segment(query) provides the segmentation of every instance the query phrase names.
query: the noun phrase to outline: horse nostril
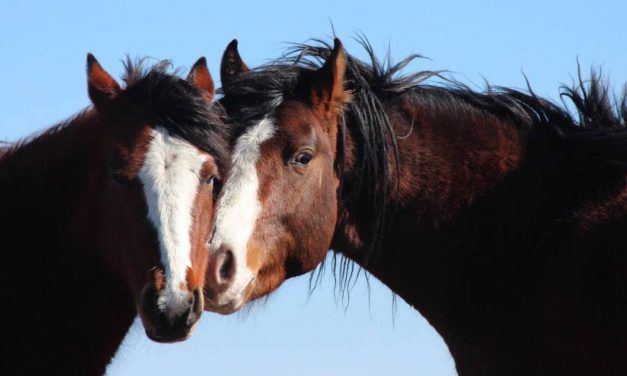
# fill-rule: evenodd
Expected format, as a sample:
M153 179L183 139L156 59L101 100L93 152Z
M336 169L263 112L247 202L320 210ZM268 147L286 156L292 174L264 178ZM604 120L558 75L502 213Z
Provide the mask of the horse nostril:
M190 300L190 306L189 313L187 319L187 325L193 325L199 318L202 313L203 309L203 301L202 290L198 288L193 291L193 296Z
M219 277L222 282L227 282L233 277L234 273L235 266L233 252L229 250L225 250L221 258L221 264L219 268Z
M226 251L221 265L219 270L220 276L220 278L224 280L228 280L230 278L232 265L233 263L233 256L231 251Z

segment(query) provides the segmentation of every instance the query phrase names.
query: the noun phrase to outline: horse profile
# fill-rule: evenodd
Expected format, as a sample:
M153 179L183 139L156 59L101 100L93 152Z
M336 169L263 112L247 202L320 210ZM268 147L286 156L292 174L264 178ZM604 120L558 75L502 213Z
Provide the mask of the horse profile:
M366 63L346 54L338 39L334 45L300 46L295 54L251 71L240 58L235 40L226 48L221 69L224 96L220 101L233 128L232 169L218 199L207 275L206 308L227 314L276 289L285 279L311 271L322 262L329 248L352 260L370 272L421 313L441 335L452 353L459 375L536 375L621 374L627 367L627 130L619 114L612 110L607 86L594 74L588 86L563 91L579 110L579 121L566 110L533 94L504 88L479 93L457 83L430 84L424 81L436 73L424 72L403 76L398 73L412 58L388 67L379 63L367 44L372 63Z
M207 244L213 216L214 181L227 173L228 148L225 130L208 105L214 94L213 83L203 58L193 67L187 81L167 72L167 62L158 63L149 69L127 60L124 89L103 69L92 55L87 56L88 91L93 106L66 121L30 138L5 148L0 157L0 232L3 238L0 258L2 266L3 327L0 348L0 374L102 374L138 312L148 337L161 342L180 341L190 335L203 310L203 289L207 258Z

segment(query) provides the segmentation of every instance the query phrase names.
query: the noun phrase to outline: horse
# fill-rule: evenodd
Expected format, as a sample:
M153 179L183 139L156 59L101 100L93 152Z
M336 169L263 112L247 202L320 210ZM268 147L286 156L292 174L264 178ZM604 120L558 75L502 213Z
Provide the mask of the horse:
M144 60L126 61L125 87L121 87L101 66L90 53L87 57L88 94L93 105L64 122L6 148L0 159L0 226L2 237L1 264L7 267L2 273L3 320L4 326L0 348L0 370L5 374L59 373L64 374L102 374L138 312L148 337L159 342L182 341L190 336L203 310L203 289L215 193L218 183L228 172L229 155L226 129L209 105L214 95L214 85L203 57L196 63L185 81L169 71L169 63L165 61L148 67Z
M607 83L594 73L588 85L580 78L581 87L562 88L581 116L529 91L491 87L480 93L436 72L424 71L402 76L401 71L415 57L411 56L397 64L379 62L367 40L363 43L372 61L367 63L347 54L337 38L332 46L322 42L297 46L279 60L252 70L244 63L233 40L221 58L222 104L232 131L232 170L218 198L207 275L206 308L226 315L278 288L284 280L314 270L325 258L328 251L352 261L385 284L427 319L446 342L460 375L558 375L621 374L627 367L627 157L626 100L622 100L622 117L613 108ZM350 264L343 262L340 274L351 276Z

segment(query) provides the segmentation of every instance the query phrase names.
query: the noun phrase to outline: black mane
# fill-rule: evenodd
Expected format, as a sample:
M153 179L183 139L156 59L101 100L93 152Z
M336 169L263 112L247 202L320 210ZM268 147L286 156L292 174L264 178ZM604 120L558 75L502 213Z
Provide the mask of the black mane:
M358 159L357 174L341 192L343 205L350 210L358 202L370 202L369 219L372 230L365 255L370 258L377 250L384 230L389 190L394 189L388 164L388 157L397 155L397 138L383 105L386 100L406 95L432 107L452 111L462 106L470 106L528 128L532 131L547 131L559 138L595 153L627 169L627 101L623 95L617 105L613 104L608 85L594 71L587 83L580 77L578 86L572 88L562 87L562 96L570 99L578 114L574 115L564 106L537 96L529 87L527 92L509 88L489 86L484 92L478 92L454 80L443 78L439 72L424 71L402 76L401 71L419 55L412 55L393 65L388 58L381 62L376 56L367 40L363 38L361 42L369 57L369 63L348 55L345 89L352 93L352 101L344 110L341 132L347 128L356 139L360 155ZM281 58L239 76L221 90L225 95L221 102L236 127L244 128L272 112L284 98L294 97L300 77L307 71L320 68L332 50L332 45L316 39L313 44L296 44ZM339 143L337 170L343 170L343 143ZM437 83L424 82L433 78L442 78ZM356 199L365 194L369 200Z
M129 99L132 103L146 109L154 117L154 121L159 125L167 129L172 135L188 142L212 155L218 164L221 172L226 171L229 162L228 135L228 129L222 118L222 112L218 106L209 106L197 88L178 76L176 70L172 73L167 73L171 65L169 61L161 61L148 68L144 65L145 59L138 59L132 62L128 57L125 63L126 72L123 79L127 85L122 95Z

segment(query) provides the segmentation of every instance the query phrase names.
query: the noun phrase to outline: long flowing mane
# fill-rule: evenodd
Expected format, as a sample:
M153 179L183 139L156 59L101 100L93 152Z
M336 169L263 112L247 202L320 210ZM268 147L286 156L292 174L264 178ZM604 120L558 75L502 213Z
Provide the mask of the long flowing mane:
M579 76L579 83L573 87L561 86L561 96L571 101L577 114L572 113L566 104L557 104L535 94L530 87L525 91L504 87L489 87L481 93L453 79L445 78L437 71L424 71L408 74L401 73L409 63L420 56L414 54L393 65L388 57L382 61L377 57L368 41L362 37L361 42L369 59L368 63L348 54L345 88L353 95L344 112L339 136L337 168L341 177L345 166L343 135L347 128L355 139L360 155L355 170L359 172L351 177L350 188L346 183L341 191L341 201L345 208L352 211L359 203L370 202L368 221L372 229L365 253L367 258L376 255L386 226L386 217L392 214L388 212L388 195L395 188L392 180L394 163L390 164L390 157L398 164L398 140L406 136L395 132L384 106L387 101L407 97L427 107L451 112L470 107L527 128L540 137L553 136L623 169L627 169L627 100L624 93L614 104L609 85L593 70L590 79L586 81ZM282 57L236 78L221 90L226 95L221 101L240 130L235 130L236 136L245 128L274 110L284 98L296 95L299 79L303 72L320 68L332 51L332 45L320 40L315 40L310 44L296 44ZM350 276L344 275L341 280L350 280Z

